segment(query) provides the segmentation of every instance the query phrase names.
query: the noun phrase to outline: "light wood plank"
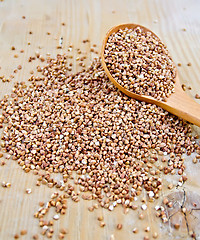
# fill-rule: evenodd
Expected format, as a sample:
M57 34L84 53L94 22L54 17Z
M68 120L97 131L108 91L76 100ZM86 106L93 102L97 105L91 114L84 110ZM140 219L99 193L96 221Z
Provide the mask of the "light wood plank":
M10 93L15 81L27 81L31 70L36 66L36 62L31 63L27 62L29 56L33 56L37 49L44 56L48 51L52 55L67 52L67 46L72 43L76 47L88 52L92 44L97 44L98 48L101 48L102 41L108 29L115 25L128 22L138 23L151 29L166 43L175 63L182 62L182 67L178 68L181 82L193 88L186 92L193 97L196 93L200 94L200 70L199 65L200 47L200 20L199 16L200 4L198 0L167 0L128 0L124 1L116 0L42 0L17 0L4 0L0 5L0 75L9 76L20 63L24 68L17 73L15 79L9 83L0 83L0 98ZM137 216L140 210L132 211L125 215L119 206L113 213L101 208L90 213L87 208L93 204L88 201L82 201L75 203L69 200L67 213L57 222L54 228L56 233L53 239L57 239L57 233L61 226L70 229L66 239L75 240L110 239L110 235L114 234L116 240L127 239L143 239L145 226L149 225L159 233L162 239L169 239L169 235L159 227L160 220L152 216L154 203L147 213L148 217L143 221L139 221ZM35 187L37 177L31 173L25 174L14 160L6 160L6 166L0 166L0 182L7 181L12 184L11 188L5 189L0 186L0 239L5 240L13 239L14 234L23 229L28 229L28 234L20 239L30 239L33 234L41 232L37 219L33 218L33 214L39 207L39 201L47 202L55 189L50 189L45 186ZM197 180L200 172L200 166L191 164L192 157L187 157L186 161L188 180L185 188L200 193L200 184ZM104 215L106 227L102 229L98 225L97 216ZM55 48L63 36L64 49L60 50ZM121 231L116 230L116 223L124 223ZM85 46L81 43L83 39L90 39L91 43ZM132 232L133 227L138 227L140 231L136 236ZM29 195L25 194L25 188L31 188L33 192ZM162 194L166 195L170 191L164 188ZM167 175L166 184L173 180ZM15 46L17 51L10 51L11 46ZM89 53L90 59L94 58L94 53ZM12 56L16 53L20 56L16 59ZM25 53L19 53L19 49L24 49ZM192 63L191 67L186 66L188 62ZM66 22L66 26L61 26L62 22ZM21 19L24 14L27 19ZM28 31L34 31L31 36ZM193 130L199 132L198 127ZM50 32L50 37L45 33ZM28 42L32 43L28 47ZM74 68L75 72L79 68ZM86 62L89 66L90 61ZM46 239L40 236L40 239Z

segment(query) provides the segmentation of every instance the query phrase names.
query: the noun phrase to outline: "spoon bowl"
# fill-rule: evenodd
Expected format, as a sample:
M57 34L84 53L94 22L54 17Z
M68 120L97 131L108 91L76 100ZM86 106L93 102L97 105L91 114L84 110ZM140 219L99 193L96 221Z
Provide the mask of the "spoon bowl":
M150 30L146 28L143 26L136 24L122 24L120 25L114 26L114 27L110 29L104 38L102 47L101 54L102 65L106 73L109 78L119 90L120 90L128 96L138 100L146 102L157 105L171 113L183 119L200 127L200 105L187 95L183 90L180 84L177 68L176 71L175 84L174 88L175 92L171 94L167 99L166 97L166 101L161 101L154 98L150 96L142 95L137 94L128 90L119 84L112 76L106 65L105 60L104 51L105 53L106 44L111 34L116 32L120 29L126 29L124 28L133 29L139 27L145 32L152 32L150 33L158 38L158 36Z

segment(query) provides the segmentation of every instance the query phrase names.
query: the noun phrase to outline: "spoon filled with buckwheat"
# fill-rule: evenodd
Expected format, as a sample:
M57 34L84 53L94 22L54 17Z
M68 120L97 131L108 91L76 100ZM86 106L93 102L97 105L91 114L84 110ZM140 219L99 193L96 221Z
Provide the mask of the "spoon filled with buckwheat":
M184 92L180 84L177 69L166 47L158 37L150 30L140 25L134 24L123 24L114 27L108 31L104 40L103 43L101 55L102 63L104 69L109 78L115 85L119 89L127 95L138 100L158 105L171 113L200 127L200 104L197 103Z

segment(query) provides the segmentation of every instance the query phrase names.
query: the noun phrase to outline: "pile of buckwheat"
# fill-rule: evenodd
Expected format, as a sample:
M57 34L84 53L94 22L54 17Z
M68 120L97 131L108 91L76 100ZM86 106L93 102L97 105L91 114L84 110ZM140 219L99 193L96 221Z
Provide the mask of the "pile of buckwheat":
M137 94L151 96L159 100L166 100L174 91L176 72L175 66L164 44L155 36L149 32L144 31L141 27L137 27L134 29L119 29L117 32L110 35L106 44L104 54L107 67L114 79L122 86L128 90Z
M99 59L95 59L89 68L76 74L70 74L67 68L68 60L67 55L58 55L56 59L49 58L46 66L38 69L43 73L42 77L32 77L28 80L32 83L28 87L23 83L16 83L10 100L7 94L1 101L2 112L1 123L8 123L4 128L1 145L3 149L13 157L25 172L33 171L37 175L42 168L47 173L39 176L39 181L51 187L55 186L62 190L66 190L67 194L72 194L71 186L66 187L68 179L76 172L77 176L74 182L80 185L80 192L90 191L90 195L82 194L83 199L97 199L100 205L112 211L118 204L128 207L133 207L132 202L135 197L141 194L142 189L146 189L149 198L159 198L159 192L162 188L162 173L183 175L185 167L183 153L190 154L195 151L200 154L200 148L197 142L197 136L192 137L190 125L157 106L138 101L128 97L119 91L108 79L102 67ZM61 173L63 178L62 182L57 182L51 177L51 173ZM185 181L187 177L183 176L180 181ZM169 154L170 158L166 161L165 156ZM160 156L162 160L161 165Z

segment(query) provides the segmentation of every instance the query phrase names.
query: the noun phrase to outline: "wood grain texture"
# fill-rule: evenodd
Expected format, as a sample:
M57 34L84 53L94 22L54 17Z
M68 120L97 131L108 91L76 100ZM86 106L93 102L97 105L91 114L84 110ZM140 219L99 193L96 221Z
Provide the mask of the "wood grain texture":
M38 63L28 63L27 59L38 51L45 56L47 52L54 56L58 53L67 53L67 47L72 43L75 47L84 48L90 58L87 65L95 55L88 51L94 42L100 50L103 39L108 29L115 25L128 22L141 24L154 31L167 46L175 63L181 62L183 66L178 68L180 82L192 87L192 90L187 90L187 94L194 98L196 93L200 94L200 70L199 66L200 46L200 2L196 0L189 1L185 0L128 0L124 1L116 0L32 0L4 0L0 5L0 75L10 76L20 63L22 68L10 83L0 83L0 99L6 94L10 94L15 81L27 81L31 71ZM168 231L159 228L160 221L154 215L154 204L150 202L146 220L140 221L137 216L141 210L131 211L127 214L123 214L123 210L120 206L112 212L100 208L91 213L87 208L92 205L94 201L81 201L77 204L69 200L67 213L58 220L54 227L55 232L54 239L58 239L58 230L62 227L69 228L69 233L65 239L74 240L110 239L110 235L114 234L116 240L127 239L143 239L144 235L149 235L150 239L155 229L159 234L159 239L175 239L169 236ZM14 234L18 233L23 229L27 229L28 234L19 239L31 239L32 235L42 231L38 226L38 220L33 217L34 212L38 210L40 201L49 201L51 194L57 189L50 189L45 186L35 187L37 177L30 173L25 174L17 163L11 160L6 160L6 166L0 166L0 182L5 181L9 182L13 185L7 189L0 187L0 239L5 240L13 239ZM200 173L200 166L191 163L192 156L186 158L186 172L189 179L184 188L200 193L200 184L197 180ZM107 225L103 229L98 226L97 217L102 214ZM166 176L165 185L176 180L179 176ZM63 37L63 49L56 49L61 37ZM136 236L131 232L134 227L139 227L139 232ZM124 228L120 231L116 230L117 223L122 223ZM83 46L82 39L90 39L90 44ZM147 234L143 233L146 226L151 226L151 231ZM165 196L170 191L165 186L161 194ZM26 188L31 188L33 192L29 195L25 193ZM16 46L16 51L11 51L11 46ZM199 132L199 128L194 127L194 132ZM14 58L13 54L18 54L19 58ZM191 67L186 66L188 62L192 63ZM73 72L77 71L79 67L74 67ZM52 216L54 212L50 212L48 218ZM181 239L187 239L186 233ZM62 26L62 22L66 22L66 26ZM20 53L20 49L24 49L24 53ZM22 19L23 14L27 19ZM46 35L48 31L52 35ZM146 197L144 191L142 197ZM40 235L40 239L46 239ZM34 33L30 36L29 31Z

